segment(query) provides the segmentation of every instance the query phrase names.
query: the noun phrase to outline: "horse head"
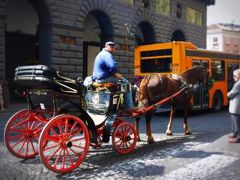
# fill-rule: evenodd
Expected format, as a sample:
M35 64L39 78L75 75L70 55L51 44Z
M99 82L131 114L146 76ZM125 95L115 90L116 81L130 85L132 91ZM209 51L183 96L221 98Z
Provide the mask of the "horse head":
M203 66L197 66L193 67L187 70L182 73L182 77L185 79L188 84L193 84L197 82L197 81L201 82L205 84L208 84L210 80L209 71Z

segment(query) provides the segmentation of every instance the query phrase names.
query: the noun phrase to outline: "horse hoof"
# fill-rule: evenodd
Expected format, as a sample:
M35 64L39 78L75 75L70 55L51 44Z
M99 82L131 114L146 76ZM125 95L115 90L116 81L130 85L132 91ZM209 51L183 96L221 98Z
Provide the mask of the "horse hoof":
M167 136L172 136L174 134L170 133L166 133Z
M192 135L192 132L190 131L186 132L185 131L185 135Z
M143 141L139 138L136 140L139 142Z
M148 138L148 144L154 144L155 142L153 137L151 136L149 137Z
M154 144L156 142L154 140L150 140L149 142L148 140L148 144Z

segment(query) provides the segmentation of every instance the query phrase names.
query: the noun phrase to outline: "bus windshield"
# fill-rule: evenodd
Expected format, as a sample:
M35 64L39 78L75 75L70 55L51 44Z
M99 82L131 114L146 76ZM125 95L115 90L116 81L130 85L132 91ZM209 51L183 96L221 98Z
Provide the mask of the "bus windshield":
M140 69L141 73L152 73L167 72L171 72L172 70L172 49L162 49L158 50L142 51L141 50L140 57Z

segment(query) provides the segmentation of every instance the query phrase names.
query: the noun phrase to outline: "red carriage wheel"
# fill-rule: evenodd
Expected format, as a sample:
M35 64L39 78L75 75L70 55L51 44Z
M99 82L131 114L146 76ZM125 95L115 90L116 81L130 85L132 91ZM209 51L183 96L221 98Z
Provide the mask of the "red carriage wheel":
M44 112L39 112L31 110L24 109L14 114L8 121L5 127L4 134L4 139L7 149L15 156L19 158L27 159L35 157L38 153L37 146L38 148L38 139L41 131L44 126L45 126L46 122L46 118L44 114Z
M121 154L127 154L133 151L136 145L137 141L137 133L135 128L131 123L127 122L122 122L124 123L120 123L115 129L112 136L112 143L116 151Z
M49 169L55 172L60 173L64 173L69 172L73 170L79 166L85 158L88 151L89 145L89 135L87 127L82 120L75 116L62 114L55 117L49 121L43 129L40 136L39 141L39 153L42 160L45 166Z

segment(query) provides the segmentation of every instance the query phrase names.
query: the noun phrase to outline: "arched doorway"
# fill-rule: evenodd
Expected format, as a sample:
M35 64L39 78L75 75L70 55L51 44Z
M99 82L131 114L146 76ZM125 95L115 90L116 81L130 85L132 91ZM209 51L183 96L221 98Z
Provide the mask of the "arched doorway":
M113 41L113 27L110 19L108 15L104 12L100 10L92 10L86 17L84 23L83 47L83 79L87 76L92 75L93 66L94 60L97 54L101 49L107 41Z
M145 21L141 22L138 25L135 36L135 42L138 47L138 45L151 44L156 42L155 37L155 32L153 27L149 22Z
M186 41L186 39L184 34L181 30L177 30L175 31L174 31L173 35L172 33L171 41Z
M13 82L15 69L17 66L33 64L42 64L51 65L51 36L50 17L49 12L47 7L42 0L8 0L5 9L6 13L5 36L5 76L8 83L8 87L10 92L10 98L12 99L16 98L14 91L15 87Z

